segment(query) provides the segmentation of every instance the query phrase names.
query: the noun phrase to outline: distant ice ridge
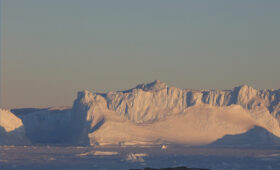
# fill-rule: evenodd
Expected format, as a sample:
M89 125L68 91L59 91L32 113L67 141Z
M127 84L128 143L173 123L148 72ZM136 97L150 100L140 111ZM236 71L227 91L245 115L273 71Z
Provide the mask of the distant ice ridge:
M69 128L70 130L71 124L70 126L71 116L71 108L61 107L53 107L51 108L38 110L30 113L26 114L23 116L19 114L19 116L22 120L25 128L27 137L30 139L32 143L65 143L69 143L70 141L69 135L70 133Z

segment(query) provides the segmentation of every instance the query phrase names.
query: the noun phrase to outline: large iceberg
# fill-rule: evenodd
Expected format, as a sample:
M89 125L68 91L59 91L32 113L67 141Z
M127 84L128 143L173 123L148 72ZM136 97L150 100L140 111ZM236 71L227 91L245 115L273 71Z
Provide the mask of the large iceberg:
M18 134L32 143L52 143L86 145L104 145L109 144L126 145L149 144L163 144L170 143L196 145L202 145L211 143L221 138L226 135L235 135L245 133L256 126L261 127L276 136L280 136L279 122L280 108L280 90L258 90L246 85L236 87L232 90L202 90L182 89L174 87L169 87L164 83L157 80L153 82L139 85L134 88L124 91L113 91L106 93L91 92L86 90L79 92L75 101L72 107L55 107L43 109L14 109L10 111L0 111L0 124L1 136L0 140L7 141L6 136L10 131L19 130ZM18 121L10 121L7 116L7 112L15 117Z

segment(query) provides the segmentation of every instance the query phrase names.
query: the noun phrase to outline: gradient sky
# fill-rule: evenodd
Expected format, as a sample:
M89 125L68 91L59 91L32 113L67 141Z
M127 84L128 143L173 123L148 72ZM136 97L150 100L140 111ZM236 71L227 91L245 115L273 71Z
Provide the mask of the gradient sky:
M241 84L247 84L260 89L269 88L280 89L280 83L280 9L280 0L234 0L230 1L220 0L130 0L124 1L108 0L1 0L1 51L2 55L1 68L1 83L2 107L8 108L21 107L41 107L61 105L71 105L76 96L77 91L85 89L98 92L103 92L111 90L124 90L135 86L140 83L152 81L156 79L181 88L206 89L229 89Z

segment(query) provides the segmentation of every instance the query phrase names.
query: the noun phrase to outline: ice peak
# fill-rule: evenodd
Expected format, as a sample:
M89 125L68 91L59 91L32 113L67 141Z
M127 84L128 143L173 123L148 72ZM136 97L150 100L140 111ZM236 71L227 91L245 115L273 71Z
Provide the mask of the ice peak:
M77 94L78 98L82 98L88 96L90 92L87 90L82 90L84 91L79 91Z
M242 84L242 85L235 87L234 90L235 91L239 93L241 92L241 93L245 92L246 93L251 91L255 91L256 89L253 88L253 87L246 84Z
M245 89L254 88L246 84L243 84L238 87L241 89Z
M90 91L86 90L82 90L84 91L79 91L77 95L77 100L83 100L87 102L88 101L90 101L93 96L91 95L93 95Z
M167 84L164 83L159 80L156 80L150 83L144 84L142 84L139 85L135 88L141 89L145 91L157 91L167 88Z
M252 92L257 90L255 89L251 86L244 84L243 85L236 87L239 91L239 92L243 93L247 93Z

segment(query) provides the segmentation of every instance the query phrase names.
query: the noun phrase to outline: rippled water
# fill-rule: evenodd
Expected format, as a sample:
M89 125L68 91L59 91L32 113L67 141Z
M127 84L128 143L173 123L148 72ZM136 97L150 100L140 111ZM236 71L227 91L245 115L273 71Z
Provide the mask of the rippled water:
M83 147L61 146L0 146L0 169L3 170L13 169L34 170L70 170L75 169L79 170L100 169L125 169L151 167L157 168L183 166L190 167L217 169L258 169L262 170L267 169L271 169L280 170L280 149L244 149L222 148L209 148L197 147L197 148L182 146L168 146L167 149L161 149L161 146L137 147Z

